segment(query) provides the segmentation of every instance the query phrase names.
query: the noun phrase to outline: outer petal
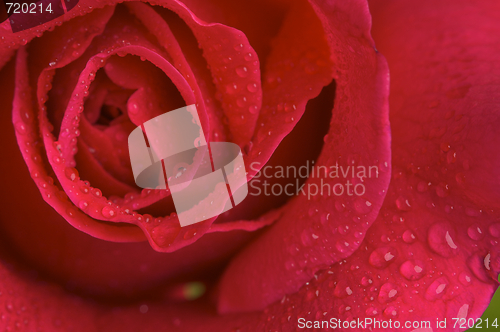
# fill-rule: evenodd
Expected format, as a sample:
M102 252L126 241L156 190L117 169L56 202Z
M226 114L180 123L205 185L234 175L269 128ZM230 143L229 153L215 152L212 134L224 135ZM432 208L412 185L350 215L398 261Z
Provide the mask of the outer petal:
M35 276L29 271L15 263L11 262L2 247L0 263L0 305L2 309L0 317L0 328L4 331L43 331L106 332L161 331L196 332L217 331L236 331L239 327L247 325L259 316L255 314L224 317L218 317L205 299L189 303L166 304L153 300L145 300L122 306L102 304L67 293L61 287L45 281Z
M394 128L393 143L394 172L388 194L378 218L368 232L359 250L350 257L320 273L298 292L269 307L261 321L260 329L297 330L298 318L323 321L332 318L344 321L369 319L381 321L398 321L403 328L364 326L355 325L350 331L422 331L421 321L429 321L431 326L424 331L459 331L460 324L455 324L457 318L474 320L482 314L498 285L500 245L500 203L489 198L498 196L499 163L495 151L500 138L497 129L500 119L500 107L492 102L498 99L500 88L498 81L500 67L496 59L500 46L500 20L497 2L442 2L382 1L374 7L375 36L392 69L391 122ZM447 318L446 329L436 327L436 318L441 321ZM472 194L465 191L467 182L473 190ZM407 321L419 324L405 327ZM486 177L494 184L481 182Z
M322 35L325 28L330 47L337 86L330 128L317 164L328 167L336 165L345 169L349 166L376 166L381 173L364 180L365 194L361 196L352 194L338 197L333 194L315 195L312 199L307 195L300 195L288 204L282 217L272 228L235 258L222 278L219 306L220 311L225 312L260 309L287 294L295 292L319 270L352 254L358 247L367 229L375 219L384 198L389 179L390 147L387 99L388 80L386 62L374 49L372 40L369 34L370 23L367 5L361 1L345 3L340 2L311 2L320 20L304 6L291 13L282 31L284 39L291 34L312 40L311 36ZM342 178L310 178L305 188L319 188L325 181L332 187L338 183L345 185L347 180L358 185L362 180L348 176ZM273 51L282 56L288 45L284 41ZM304 84L308 80L295 77L293 82ZM294 31L306 29L300 22L308 27L304 35ZM306 65L306 72L317 64L321 62ZM295 91L293 87L287 87L291 94ZM270 125L264 131L274 129ZM317 43L322 44L318 36ZM267 152L254 147L258 151Z

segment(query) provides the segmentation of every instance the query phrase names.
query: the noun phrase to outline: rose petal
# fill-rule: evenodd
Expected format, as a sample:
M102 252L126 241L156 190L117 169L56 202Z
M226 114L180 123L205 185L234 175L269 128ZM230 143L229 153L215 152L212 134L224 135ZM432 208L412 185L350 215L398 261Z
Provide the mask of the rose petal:
M2 173L7 175L2 183L4 192L10 193L2 197L0 213L2 242L21 259L25 260L38 270L72 289L95 295L136 296L147 290L162 284L170 278L180 277L199 278L208 275L207 271L212 267L211 272L217 273L218 268L230 255L252 237L253 233L241 232L234 232L223 234L210 234L196 244L171 255L154 252L147 242L125 244L99 240L85 233L92 234L92 230L84 232L79 230L90 227L97 232L102 232L112 241L139 241L144 239L143 232L135 227L125 225L115 226L102 222L97 222L87 217L72 221L73 227L63 219L66 207L71 209L72 205L67 199L55 205L56 211L43 200L38 189L30 177L15 140L15 129L10 120L10 114L3 112L1 138L9 159L1 168ZM5 110L12 101L14 72L3 70L1 74L2 106ZM7 278L2 278L1 291L0 301L5 301L9 289L14 290ZM44 178L43 169L36 168L32 174L39 173L35 181L40 182ZM29 287L26 294L14 293L14 297L29 300ZM25 104L17 103L24 111L29 109ZM53 197L53 201L59 201L59 197ZM47 190L43 190L41 194L45 196ZM21 140L23 147L25 140Z
M228 120L229 129L232 135L232 141L242 146L252 137L262 100L262 94L259 63L255 52L242 32L230 27L216 23L207 23L196 17L192 11L182 3L178 1L167 1L163 5L179 15L191 29L197 40L210 69L223 110ZM256 88L250 90L246 87L250 84ZM214 42L215 39L221 42Z
M286 63L286 54L294 53L288 49L291 41L308 40L310 47L320 45L320 51L308 57L305 49L303 54L297 52L295 62L300 63L301 57L306 60L304 69L307 79L294 78L283 78L283 83L288 82L318 88L318 83L328 77L309 75L309 71L327 73L328 67L320 70L317 66L328 63L323 54L328 54L327 45L323 39L323 23L331 49L337 85L334 108L329 133L317 164L329 167L337 164L345 169L349 166L377 167L381 173L363 180L367 192L360 197L352 194L337 198L334 194L316 195L310 200L303 194L288 203L282 217L272 228L235 258L223 276L220 287L219 311L227 312L262 309L267 305L287 294L294 293L318 271L350 255L359 247L365 232L377 216L389 181L390 144L387 102L387 69L384 59L375 52L369 30L366 4L360 2L345 4L336 2L332 4L314 5L320 19L315 18L313 10L304 6L296 7L286 22L282 31L284 35L276 51L282 63ZM328 178L321 180L333 186L338 183L344 184L346 178ZM280 121L277 115L275 120L266 121L264 126L273 131ZM276 81L277 77L270 74L266 84L280 86ZM317 176L305 183L321 186L320 180ZM292 85L282 92L302 91ZM351 183L360 184L360 179L348 177ZM262 137L260 141L268 141L272 139ZM310 36L318 36L316 41ZM291 116L284 113L282 117Z
M165 19L152 8L144 4L136 2L132 2L127 4L133 13L148 29L157 39L160 44L167 50L172 58L172 64L180 71L194 91L200 111L205 110L209 117L211 131L204 127L204 131L209 135L211 141L226 141L226 136L222 121L222 113L217 100L215 100L215 90L210 73L206 68L206 63L198 53L199 49L192 50L196 46L188 32L184 31L181 26L182 36L176 38L169 26L173 23L180 26L179 21L172 22L173 15L169 16L170 20Z
M2 249L0 263L0 277L2 281L0 288L0 304L2 311L0 325L4 330L16 329L28 331L34 331L38 330L49 331L55 330L81 332L114 331L136 331L140 330L151 331L168 329L169 330L197 332L230 330L246 325L258 316L254 314L221 318L215 314L206 299L194 302L167 304L148 299L123 306L110 305L99 303L70 294L65 291L59 286L30 275L30 271L10 261Z
M393 128L394 172L389 191L378 218L369 230L359 250L343 261L320 273L298 292L270 306L256 329L295 329L298 317L307 320L327 320L334 318L344 321L368 318L386 321L413 322L429 321L433 330L437 330L436 319L447 320L449 330L460 330L452 323L458 318L475 321L484 311L498 285L499 266L498 261L500 229L499 203L486 198L499 192L489 184L477 186L487 176L493 184L499 177L497 159L491 154L500 136L496 130L500 119L499 107L490 103L500 91L498 83L491 80L500 70L494 55L498 53L500 22L496 3L466 4L459 2L420 2L382 1L374 4L374 35L392 68L391 121ZM466 179L475 182L473 194L467 193L461 177L455 178L457 172L466 172ZM371 326L356 326L352 331L364 331ZM385 331L401 330L396 328L378 328ZM469 160L468 170L463 168L465 159ZM468 91L459 88L470 83ZM451 153L455 146L464 147ZM436 31L443 31L442 35L436 36Z

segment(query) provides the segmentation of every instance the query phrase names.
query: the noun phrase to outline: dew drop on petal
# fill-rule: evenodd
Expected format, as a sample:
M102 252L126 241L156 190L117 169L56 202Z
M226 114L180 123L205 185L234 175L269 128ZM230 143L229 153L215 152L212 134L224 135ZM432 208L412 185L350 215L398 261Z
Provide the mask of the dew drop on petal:
M89 205L87 201L83 200L81 200L78 205L80 206L78 207L82 210L85 210Z
M357 198L354 203L354 207L357 213L358 212L360 214L368 214L372 209L372 203L366 200L361 198Z
M428 241L429 245L433 251L440 255L444 257L450 257L456 255L458 252L458 248L454 240L454 232L450 224L446 222L439 222L434 224L429 228L428 235Z
M369 263L373 266L377 268L384 268L386 267L393 262L396 257L397 253L397 252L394 248L390 247L380 247L373 251L370 255L369 259Z
M373 280L365 276L361 279L361 284L366 287L367 286L371 285L373 282Z
M421 279L424 275L424 265L422 261L416 260L406 260L400 267L400 271L401 275L407 279L412 281Z
M352 290L347 284L345 281L339 281L336 286L334 290L334 295L339 298L344 298L348 296L352 295L353 291Z
M491 235L492 236L496 238L500 237L500 223L494 223L489 226L489 231Z
M393 284L388 282L381 286L381 288L378 296L379 302L384 303L390 302L396 299L398 295L398 291L396 285Z
M248 68L244 66L240 66L235 69L235 70L238 76L242 77L243 78L248 76L249 72L248 73Z
M94 196L98 197L102 197L102 193L100 189L96 188L93 188L91 191Z
M65 170L65 175L69 180L74 181L78 180L79 179L79 175L78 171L74 168L70 167L66 167Z
M183 236L183 239L187 240L193 238L197 233L197 229L195 228L189 228L191 229L187 229Z
M247 90L250 92L256 92L258 89L258 87L256 83L249 83L247 86Z
M250 61L254 59L252 58L254 58L252 53L248 52L250 53L248 53L244 55L244 59L247 61Z
M469 237L473 240L478 241L484 238L484 235L482 229L477 225L472 225L468 228L467 232Z
M436 187L436 193L439 197L443 198L448 196L449 194L449 187L447 184L441 183Z
M414 234L411 230L407 230L403 233L402 237L404 242L410 244L416 241L416 236Z
M117 213L116 212L111 206L107 205L105 206L104 206L101 212L103 216L104 217L108 219L115 217Z
M258 111L258 107L256 105L253 105L249 106L249 112L252 114L256 114Z
M464 272L461 272L458 277L461 284L465 286L469 286L470 285L472 281L471 276Z
M425 296L427 300L432 301L434 301L442 297L445 293L449 284L449 283L446 277L442 276L436 280L427 288Z
M383 313L386 318L393 318L397 317L398 313L396 307L392 306L388 306L384 311Z
M411 210L411 205L408 199L402 196L399 196L396 200L396 205L398 209L403 211L407 211Z
M366 309L365 314L368 316L374 316L378 314L379 313L377 308L372 306L370 306L370 307Z

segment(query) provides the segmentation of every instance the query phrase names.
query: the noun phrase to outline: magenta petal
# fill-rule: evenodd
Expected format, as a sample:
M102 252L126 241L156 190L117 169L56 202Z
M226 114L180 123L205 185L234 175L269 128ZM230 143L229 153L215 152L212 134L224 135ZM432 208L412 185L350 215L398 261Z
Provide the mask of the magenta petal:
M70 202L66 193L58 188L53 179L45 167L41 149L36 134L38 131L36 127L37 124L30 98L25 98L31 94L31 90L28 85L28 75L26 61L27 54L24 48L19 50L16 61L16 86L13 105L12 120L16 129L16 137L27 166L45 201L49 204L71 224L93 236L120 242L136 241L143 238L140 233L137 233L137 229L126 227L120 230L103 223L97 223L83 213ZM49 154L48 158L57 163L56 154ZM49 147L54 150L54 146Z
M307 196L301 194L288 203L282 217L264 234L234 259L222 278L220 286L219 311L226 312L261 309L288 294L295 292L319 270L351 255L359 246L367 229L375 219L384 198L389 179L390 146L387 99L388 86L386 61L375 51L369 32L369 20L366 6L360 2L355 5L338 2L328 7L324 5L313 5L320 19L315 18L313 10L304 6L295 8L282 30L283 34L276 55L284 56L291 33L297 38L312 40L311 36L320 36L316 42L323 46L320 38L324 35L323 29L327 30L327 37L332 55L337 88L330 129L317 165L338 165L346 169L348 165L376 166L379 170L378 178L374 176L363 181L367 192L362 195L316 195L309 200ZM316 67L329 59L320 56L319 62L314 56L303 54L304 59L315 59L313 63L306 63L304 70L306 80L283 78L283 82L303 82L312 86L325 77L311 79L311 72L325 73L329 68L320 69ZM327 178L322 180L332 186L346 182L345 178ZM306 185L321 185L319 177L307 180ZM279 120L264 123L272 131ZM277 85L274 89L281 89L273 77L267 83ZM360 179L347 177L352 183L359 184ZM297 87L282 91L302 91ZM354 12L357 21L350 21ZM282 117L292 116L283 111ZM300 26L299 22L307 24L307 28ZM262 141L270 140L266 134ZM320 48L319 52L329 51Z
M460 331L453 324L455 318L476 320L484 311L498 285L500 241L500 207L497 181L499 177L498 156L493 151L498 150L500 112L497 104L491 103L500 93L499 85L491 78L499 75L500 67L495 59L499 51L500 22L497 2L484 2L480 5L451 1L441 2L381 1L374 3L374 35L380 49L387 57L392 76L391 107L391 122L393 130L393 175L387 196L378 218L368 232L360 248L351 256L316 275L307 286L267 308L258 329L296 329L298 317L308 320L368 318L401 322L429 321L436 332L436 319L448 321L447 330ZM365 331L369 328L364 325L351 331ZM378 328L382 331L401 331L394 328ZM491 183L482 182L487 177Z
M224 113L227 118L233 142L243 146L253 135L262 101L262 94L260 68L260 64L254 51L243 32L225 25L216 23L207 23L196 17L194 13L180 1L167 1L162 5L177 13L191 29L197 40L211 72Z

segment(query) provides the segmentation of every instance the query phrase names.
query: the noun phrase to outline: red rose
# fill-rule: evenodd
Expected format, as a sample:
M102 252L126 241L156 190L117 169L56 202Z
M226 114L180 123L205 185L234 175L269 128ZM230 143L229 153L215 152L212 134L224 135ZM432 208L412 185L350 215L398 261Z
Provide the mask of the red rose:
M0 268L0 326L17 330L107 331L200 330L285 331L336 324L356 318L398 322L431 321L448 319L446 330L459 330L452 318L477 318L482 314L498 284L500 222L499 211L500 160L495 125L499 125L498 89L499 7L496 3L382 1L371 4L377 48L386 56L391 70L390 117L388 68L372 39L369 6L363 1L335 1L249 2L161 1L152 5L134 2L117 3L84 0L62 17L29 30L11 33L8 20L0 25L0 55L2 98L2 143L7 149L2 166L3 197L0 217L3 247ZM168 190L138 190L131 174L126 137L138 125L169 110L196 103L208 140L236 142L242 148L251 188L267 189L258 180L266 177L265 167L302 166L313 159L316 167L375 167L377 176L308 177L304 190L289 199L284 195L250 195L242 204L217 218L180 228ZM345 178L364 192L311 196L312 188L343 186ZM286 187L288 180L272 175L271 183ZM202 284L207 294L192 302ZM379 330L397 330L397 326L379 326ZM349 326L356 331L370 326Z

